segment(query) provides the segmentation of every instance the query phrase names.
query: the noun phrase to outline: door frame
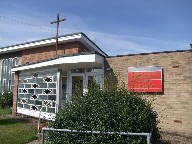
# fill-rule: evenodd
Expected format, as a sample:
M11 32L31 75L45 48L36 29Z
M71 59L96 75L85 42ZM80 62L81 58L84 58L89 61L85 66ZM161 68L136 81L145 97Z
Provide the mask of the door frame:
M100 88L102 89L104 85L104 69L102 66L102 72L98 73L99 72L87 72L87 68L85 68L85 72L76 73L72 73L70 68L69 70L68 68L68 74L67 79L68 77L67 84L67 95L66 97L69 102L71 100L72 92L72 77L75 76L82 76L83 78L83 92L87 92L88 88L88 77L90 76L94 76L101 75L101 77Z

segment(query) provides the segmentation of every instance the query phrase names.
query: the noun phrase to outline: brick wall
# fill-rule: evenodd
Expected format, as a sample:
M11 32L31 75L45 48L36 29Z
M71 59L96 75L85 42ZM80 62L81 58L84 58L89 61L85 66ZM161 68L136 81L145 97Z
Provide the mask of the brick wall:
M27 50L22 51L22 59L21 64L31 63L33 62L37 62L51 58L54 58L56 55L56 50L55 45L50 45L52 46L40 47L29 49L25 49ZM58 49L58 55L68 54L79 53L84 51L85 46L79 42L71 42L69 43L59 44Z
M13 96L13 101L12 114L16 115L14 114L16 114L17 106L18 91L19 75L19 72L15 72L14 83Z
M157 98L154 105L155 109L158 112L159 116L167 116L161 120L160 126L164 131L175 132L181 134L190 135L192 132L192 51L186 51L184 52L160 53L156 54L138 55L114 57L109 57L106 61L107 65L113 69L113 73L118 75L116 78L119 85L121 80L127 85L128 80L127 75L127 68L129 67L150 66L155 65L159 65L163 67L163 73L164 83L163 81L164 89L164 93L157 95L150 95L146 97L153 98Z

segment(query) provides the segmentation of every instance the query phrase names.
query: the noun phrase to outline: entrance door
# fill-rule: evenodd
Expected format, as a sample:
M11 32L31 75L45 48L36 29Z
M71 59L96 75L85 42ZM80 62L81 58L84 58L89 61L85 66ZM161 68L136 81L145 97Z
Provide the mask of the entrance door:
M87 70L89 69L78 69L76 70L71 70L70 74L69 75L69 87L68 91L69 97L68 97L69 99L67 100L70 100L70 97L73 95L83 95L83 93L87 92L89 88L94 87L102 88L103 86L103 77L101 72L91 72Z
M82 95L85 88L84 89L85 81L84 76L80 75L75 75L77 76L72 76L72 95L79 95L77 94Z
M69 93L70 95L68 96L77 95L81 95L85 92L87 87L86 88L86 84L85 73L71 73L69 83Z

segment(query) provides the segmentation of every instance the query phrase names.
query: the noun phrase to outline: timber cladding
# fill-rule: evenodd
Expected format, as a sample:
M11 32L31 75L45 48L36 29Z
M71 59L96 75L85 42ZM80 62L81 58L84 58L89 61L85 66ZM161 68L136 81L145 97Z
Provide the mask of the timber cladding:
M152 94L144 95L148 98L156 98L154 105L155 110L158 112L159 117L162 116L166 118L161 118L161 122L159 125L163 131L167 131L190 136L192 132L192 53L189 49L188 51L156 53L152 54L142 54L118 56L110 57L106 58L106 64L107 64L106 68L108 67L112 68L113 72L117 75L115 79L119 85L122 81L127 87L128 81L128 67L135 67L156 66L162 66L163 70L163 92L157 95Z
M22 60L21 62L22 66L24 64L38 62L52 58L56 57L56 50L55 45L50 45L48 46L40 47L29 49L23 50L22 53ZM73 54L83 52L85 48L85 46L79 42L68 42L70 43L59 44L58 47L58 55L69 54Z

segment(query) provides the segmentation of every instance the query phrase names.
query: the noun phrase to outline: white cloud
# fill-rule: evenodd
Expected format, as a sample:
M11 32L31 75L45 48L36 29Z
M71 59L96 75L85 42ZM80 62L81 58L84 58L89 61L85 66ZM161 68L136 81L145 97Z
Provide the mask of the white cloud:
M121 54L126 53L135 53L146 52L150 52L151 50L151 48L146 46L143 46L139 44L128 40L124 38L117 34L118 35L111 34L107 34L95 32L91 32L93 33L93 39L94 39L99 43L100 43L107 53L108 52L109 55Z
M132 36L119 34L103 33L96 29L92 30L89 29L89 25L86 23L84 18L74 15L67 14L68 16L66 21L60 24L59 30L60 34L65 34L78 32L82 31L92 40L105 52L109 55L131 54L138 53L143 53L163 51L173 50L180 49L188 49L188 44L181 42L173 42L151 38L142 37L138 36ZM5 46L26 42L55 36L56 25L50 25L50 21L54 21L53 17L47 14L43 14L42 19L39 19L39 17L35 17L36 15L35 13L29 17L28 15L17 13L17 17L14 19L20 18L21 22L3 19L0 25L1 29L0 30L0 47ZM11 18L15 16L10 15ZM61 16L62 19L66 17ZM32 26L33 24L38 26ZM22 21L27 23L22 23ZM28 25L28 23L32 25Z
M158 40L150 38L139 37L122 35L118 34L109 34L97 32L93 32L87 31L89 37L99 45L107 54L112 55L130 54L141 53L148 53L153 52L168 51L182 49L187 49L187 45L186 43L178 42L171 42L162 40Z

